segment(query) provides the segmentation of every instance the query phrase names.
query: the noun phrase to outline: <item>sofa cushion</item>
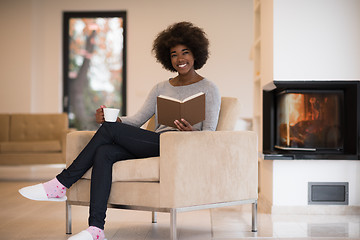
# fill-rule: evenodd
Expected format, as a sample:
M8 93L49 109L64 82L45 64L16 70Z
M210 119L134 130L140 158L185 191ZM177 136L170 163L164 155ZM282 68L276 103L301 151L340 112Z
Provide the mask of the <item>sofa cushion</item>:
M0 142L0 152L3 153L34 153L34 152L38 153L43 152L43 153L56 152L61 152L61 146L60 141L54 141L36 141L26 142L20 141L4 142Z
M112 181L115 182L120 181L127 182L131 181L154 182L158 182L160 177L159 170L159 164L160 160L159 157L150 157L152 158L135 159L116 162L113 166L113 172ZM92 168L84 174L83 178L87 179L91 179Z
M3 141L7 141L9 140L9 136L10 120L10 115L8 114L0 114L0 142Z
M64 112L63 114L14 114L11 116L10 131L10 141L33 141L56 140L61 139L62 134L64 134L64 130L67 130L68 126L67 116Z

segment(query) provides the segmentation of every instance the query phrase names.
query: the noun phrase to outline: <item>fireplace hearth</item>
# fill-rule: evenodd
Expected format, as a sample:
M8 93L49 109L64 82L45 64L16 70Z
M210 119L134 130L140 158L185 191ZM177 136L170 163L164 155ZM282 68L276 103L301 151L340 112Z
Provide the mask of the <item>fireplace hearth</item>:
M275 81L270 84L266 85L263 90L263 149L264 159L290 160L303 159L310 159L359 160L360 156L359 150L360 112L360 81Z

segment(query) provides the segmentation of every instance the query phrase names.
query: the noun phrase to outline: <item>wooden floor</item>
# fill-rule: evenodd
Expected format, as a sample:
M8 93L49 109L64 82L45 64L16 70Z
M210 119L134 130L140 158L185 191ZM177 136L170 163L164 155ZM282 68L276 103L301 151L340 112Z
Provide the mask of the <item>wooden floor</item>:
M360 239L360 216L353 215L343 216L328 215L314 216L309 215L303 216L291 216L285 215L275 216L259 213L258 218L258 233L251 233L251 214L250 205L243 207L233 207L210 210L206 210L182 213L178 214L179 240L202 240L213 239L217 240L252 239L299 239L308 240L317 239L321 240ZM25 199L17 192L19 188L33 184L38 182L0 181L0 240L11 240L65 240L70 236L65 234L65 203L47 202L38 202ZM108 240L162 240L169 239L169 214L163 213L158 213L158 224L151 224L151 212L109 209L107 219L105 233ZM87 228L88 207L72 206L73 222L73 234Z

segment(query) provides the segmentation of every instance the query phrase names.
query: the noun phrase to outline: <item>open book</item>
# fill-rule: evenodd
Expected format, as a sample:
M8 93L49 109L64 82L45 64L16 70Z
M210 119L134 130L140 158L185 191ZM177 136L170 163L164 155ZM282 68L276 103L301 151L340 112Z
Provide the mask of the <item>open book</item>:
M200 92L187 98L182 101L177 99L162 95L158 96L157 101L158 123L164 125L170 126L176 128L174 121L184 119L192 125L200 122L205 120L205 94L202 92Z

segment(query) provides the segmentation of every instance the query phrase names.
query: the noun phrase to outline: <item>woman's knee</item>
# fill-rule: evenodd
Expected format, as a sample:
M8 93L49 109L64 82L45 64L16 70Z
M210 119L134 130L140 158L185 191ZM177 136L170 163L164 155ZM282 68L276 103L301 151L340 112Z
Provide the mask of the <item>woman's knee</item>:
M110 132L115 130L112 129L119 127L121 127L122 124L118 122L104 122L98 130L98 131L100 130L104 130L108 132L109 130Z
M134 155L133 155L124 148L122 146L114 144L107 144L101 146L97 148L94 158L94 166L100 163L101 164L109 164L111 165L118 161L122 160L131 159L135 157Z
M96 150L96 152L94 158L94 166L100 163L102 165L107 163L109 164L113 164L113 156L112 158L113 152L113 145L111 144L107 145L105 145L99 146Z
M109 133L110 123L108 122L104 122L101 126L101 127L96 131L102 134L107 134Z

